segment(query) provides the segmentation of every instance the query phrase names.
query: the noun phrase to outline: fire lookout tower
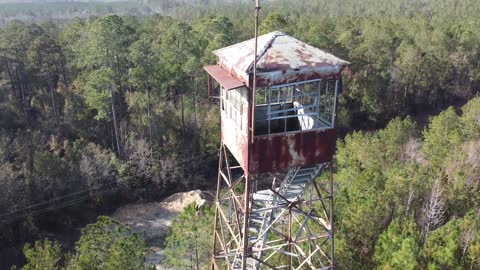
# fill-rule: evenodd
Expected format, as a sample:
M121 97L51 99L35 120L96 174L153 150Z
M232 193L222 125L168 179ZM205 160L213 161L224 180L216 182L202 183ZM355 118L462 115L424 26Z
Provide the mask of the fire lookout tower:
M335 115L338 95L342 87L341 72L343 67L349 63L330 54L306 44L281 32L273 32L257 38L258 53L255 62L255 38L213 52L218 58L218 65L204 67L209 75L209 93L219 92L221 117L221 142L213 242L212 269L334 269L333 182L331 167L336 142ZM322 177L323 172L329 173L330 177Z

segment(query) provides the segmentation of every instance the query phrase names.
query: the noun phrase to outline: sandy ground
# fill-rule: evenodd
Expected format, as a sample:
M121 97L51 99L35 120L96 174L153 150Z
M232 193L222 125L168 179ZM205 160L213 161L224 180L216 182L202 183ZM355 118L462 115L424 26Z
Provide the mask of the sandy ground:
M147 247L147 263L156 266L156 269L168 269L161 265L164 259L163 250L165 239L169 233L172 221L181 213L186 206L194 202L201 206L207 202L211 202L213 198L213 194L199 190L194 190L189 192L177 193L167 198L161 202L153 203L141 203L128 205L118 209L112 217L125 224L130 226L132 230L142 235L145 239Z

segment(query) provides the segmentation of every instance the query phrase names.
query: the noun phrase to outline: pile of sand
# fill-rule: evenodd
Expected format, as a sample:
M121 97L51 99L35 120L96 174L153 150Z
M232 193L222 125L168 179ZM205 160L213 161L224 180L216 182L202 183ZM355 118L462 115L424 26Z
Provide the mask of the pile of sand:
M213 198L213 194L209 192L198 190L192 191L174 194L162 201L160 204L167 209L171 211L175 211L179 212L183 211L184 208L190 204L195 202L200 207L204 205L205 203L212 202Z
M161 202L151 203L140 203L128 205L118 209L113 215L113 218L131 227L133 231L140 233L145 237L147 244L162 244L160 243L151 243L163 239L169 231L173 220L180 214L187 205L194 203L201 206L213 199L213 195L211 193L199 190L194 190L189 192L177 193L167 198Z
M144 238L150 254L147 258L147 262L157 266L157 269L165 269L160 265L163 258L163 252L164 242L170 230L172 222L184 209L188 204L195 203L200 206L212 201L214 196L209 192L197 190L187 192L177 193L167 198L161 202L151 203L138 203L124 206L116 210L112 217L124 224L130 226L132 230L142 235Z

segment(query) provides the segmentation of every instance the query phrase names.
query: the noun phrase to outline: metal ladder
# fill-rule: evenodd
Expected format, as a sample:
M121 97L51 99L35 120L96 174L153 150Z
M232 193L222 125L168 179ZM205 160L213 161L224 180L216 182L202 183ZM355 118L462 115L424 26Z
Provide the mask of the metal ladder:
M291 203L303 199L307 186L318 176L325 164L319 164L314 166L300 167L290 169L279 186L271 189L260 190L254 193L252 203L250 207L249 238L249 247L251 247L251 256L247 258L245 270L257 270L260 266L259 260L262 260L265 251L270 229L272 224L282 210ZM242 259L237 257L233 262L232 269L242 269Z

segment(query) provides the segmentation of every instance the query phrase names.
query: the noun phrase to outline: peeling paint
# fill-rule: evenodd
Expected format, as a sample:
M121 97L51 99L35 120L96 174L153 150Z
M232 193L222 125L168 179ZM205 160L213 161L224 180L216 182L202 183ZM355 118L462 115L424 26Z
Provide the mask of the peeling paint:
M336 140L336 129L327 129L325 130L314 130L283 134L282 133L255 137L253 144L249 145L250 158L249 163L249 170L251 173L276 172L281 172L291 167L312 165L332 161L335 150Z
M257 59L257 68L258 72L257 83L260 86L272 85L300 81L304 78L313 79L336 75L340 72L341 68L350 63L331 54L300 41L281 32L272 32L258 37L258 41L259 53ZM214 53L219 59L219 64L225 70L247 85L249 75L253 72L252 70L254 59L254 39L253 39L214 51Z

